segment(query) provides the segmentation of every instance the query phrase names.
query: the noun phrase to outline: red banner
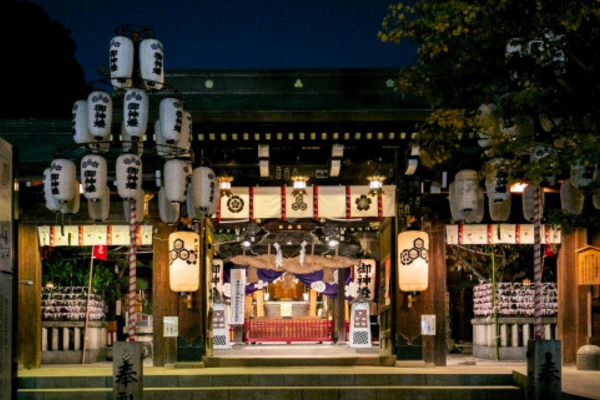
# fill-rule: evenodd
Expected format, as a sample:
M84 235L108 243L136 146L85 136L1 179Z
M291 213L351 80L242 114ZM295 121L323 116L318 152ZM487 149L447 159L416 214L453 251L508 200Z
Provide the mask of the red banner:
M103 260L107 260L107 246L105 245L97 245L93 246L93 257L94 259Z

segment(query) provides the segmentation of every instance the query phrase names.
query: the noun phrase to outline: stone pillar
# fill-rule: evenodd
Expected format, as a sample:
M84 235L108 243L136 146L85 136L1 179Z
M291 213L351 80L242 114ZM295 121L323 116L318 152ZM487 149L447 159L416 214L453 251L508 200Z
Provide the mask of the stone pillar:
M560 358L561 350L560 341L552 340L529 340L527 353L528 389L529 392L527 398L533 400L549 400L561 398L562 375L561 356Z

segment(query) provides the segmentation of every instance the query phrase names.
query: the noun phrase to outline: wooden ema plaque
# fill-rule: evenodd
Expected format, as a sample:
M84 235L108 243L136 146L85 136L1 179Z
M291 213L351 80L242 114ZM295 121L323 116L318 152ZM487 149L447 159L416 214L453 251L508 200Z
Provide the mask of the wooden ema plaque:
M588 246L577 250L577 262L578 276L577 280L579 285L600 285L600 248L592 246Z

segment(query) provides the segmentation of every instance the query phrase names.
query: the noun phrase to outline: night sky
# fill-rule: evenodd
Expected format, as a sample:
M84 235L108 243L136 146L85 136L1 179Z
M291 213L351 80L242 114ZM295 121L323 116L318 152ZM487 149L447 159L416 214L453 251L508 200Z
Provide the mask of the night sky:
M246 0L84 0L29 0L39 5L54 19L70 30L77 47L77 58L85 69L87 82L99 78L96 67L108 65L108 47L117 27L129 24L151 27L165 48L165 69L280 69L374 68L401 68L413 60L415 47L410 45L401 46L381 43L376 36L387 8L394 0L291 0L268 1Z

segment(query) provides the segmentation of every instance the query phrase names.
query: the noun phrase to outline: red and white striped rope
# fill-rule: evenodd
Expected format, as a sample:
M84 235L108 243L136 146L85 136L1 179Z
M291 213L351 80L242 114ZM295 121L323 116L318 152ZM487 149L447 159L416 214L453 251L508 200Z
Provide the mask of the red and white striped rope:
M541 227L541 211L540 204L541 192L542 188L538 185L535 190L534 199L534 282L534 340L542 340L542 314L541 299L542 295L541 290L541 277L542 273L541 268L541 239L540 235Z
M129 276L128 315L128 341L132 342L136 341L136 323L137 319L136 310L136 275L137 253L137 220L136 199L132 199L130 202L130 238L129 261Z

